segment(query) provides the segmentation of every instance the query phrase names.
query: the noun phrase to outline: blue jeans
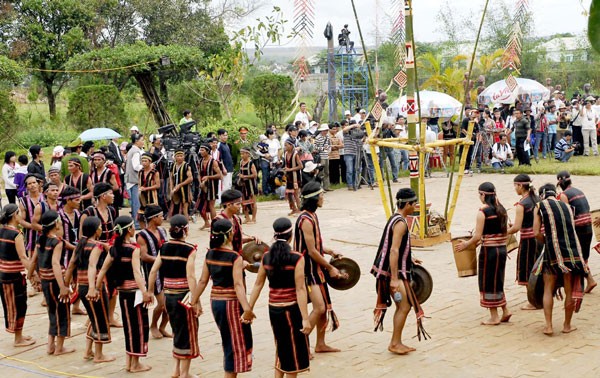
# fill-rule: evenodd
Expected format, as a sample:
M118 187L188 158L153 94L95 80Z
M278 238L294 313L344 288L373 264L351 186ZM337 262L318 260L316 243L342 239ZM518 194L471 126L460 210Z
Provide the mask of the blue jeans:
M379 160L379 164L381 168L382 172L383 175L385 171L384 167L386 158L389 160L391 169L392 175L393 180L397 180L398 176L398 170L394 156L394 153L392 148L384 148L386 147L382 148L381 149Z
M496 162L492 163L492 167L497 170L503 169L505 167L510 167L514 166L514 164L511 160L507 160L503 163L499 162Z
M131 215L134 220L135 228L139 228L138 216L139 208L140 210L139 189L137 184L128 189L128 192L130 196Z
M346 168L346 182L349 188L350 187L355 187L356 185L356 178L355 169L356 159L356 155L344 154L344 161Z
M260 166L262 174L262 189L263 195L267 195L271 193L271 190L269 186L270 170L270 162L261 159L260 164Z
M556 138L556 133L548 133L548 137L547 135L548 141L547 139L548 145L548 152L553 152L557 141Z
M562 162L567 162L574 154L574 149L573 151L567 152L562 152L560 158L556 159L559 160Z
M545 159L548 151L547 139L547 133L543 132L536 131L535 136L535 144L533 147L534 157L538 159L539 149L540 145L542 148L542 155Z

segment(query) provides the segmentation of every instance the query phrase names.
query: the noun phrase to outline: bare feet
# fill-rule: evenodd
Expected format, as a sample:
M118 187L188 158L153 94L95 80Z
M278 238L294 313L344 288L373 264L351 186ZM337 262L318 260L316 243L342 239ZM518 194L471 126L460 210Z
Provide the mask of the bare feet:
M163 338L163 334L161 333L157 327L151 327L150 330L152 337L156 339L160 339Z
M528 310L526 311L533 310L537 310L537 308L529 302L527 302L527 303L519 308L522 310Z
M409 347L403 344L400 344L396 345L392 345L388 346L388 351L400 355L404 355L416 350L415 348Z
M501 322L504 323L508 323L510 319L512 316L512 314L510 313L508 314L504 314L501 319Z
M589 293L597 286L597 282L594 282L590 284L589 283L585 290L585 293Z
M110 322L110 327L118 328L122 328L123 326L118 320L114 319L113 318Z
M322 345L320 346L316 346L315 349L315 353L325 353L340 352L340 349L334 348L327 345Z
M543 330L543 334L547 335L548 336L552 336L553 334L553 330L552 326L545 326Z
M55 345L53 342L52 344L48 344L47 349L47 354L51 355L54 354L56 347L55 349Z
M206 223L200 228L201 232L203 230L210 230L210 225Z
M32 345L36 343L37 342L30 337L28 336L24 336L26 337L21 337L21 339L17 340L14 341L14 347L23 347Z
M573 332L577 330L577 327L569 326L564 326L562 332L563 333L567 334Z
M75 352L75 348L67 348L63 347L60 349L55 349L54 354L56 356L71 353Z
M129 371L129 372L134 373L143 372L151 370L151 366L141 364L137 364L136 366L130 368Z
M89 353L85 353L83 357L84 360L90 360L94 359L94 353L92 352L87 352Z
M111 362L115 360L117 358L114 356L106 355L102 354L102 355L93 359L94 363L100 363Z
M78 307L72 309L72 314L75 315L87 315L87 312L84 310Z
M170 333L165 329L161 329L159 330L163 337L168 338L173 338L173 335Z
M500 319L495 319L491 318L489 319L481 322L481 325L487 325L492 326L499 325L501 321Z

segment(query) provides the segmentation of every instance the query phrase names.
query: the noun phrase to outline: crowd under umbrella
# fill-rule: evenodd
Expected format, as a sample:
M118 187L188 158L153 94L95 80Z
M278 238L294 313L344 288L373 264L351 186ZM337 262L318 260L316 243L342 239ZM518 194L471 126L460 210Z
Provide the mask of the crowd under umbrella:
M82 142L88 141L111 140L117 138L121 138L122 135L115 131L109 128L92 128L85 131L81 133L79 137Z
M524 103L530 104L548 100L550 96L550 90L540 83L532 79L520 78L516 78L516 85L513 90L511 90L505 80L498 81L488 86L484 91L479 94L478 99L478 104L511 104L518 100Z
M446 120L451 118L456 115L459 115L462 107L462 103L451 96L441 92L424 90L419 92L419 104L421 117L434 118L438 118L441 120ZM394 101L389 107L391 112L390 116L396 117L399 115L406 117L408 112L407 98L406 94L400 98ZM414 110L418 112L418 108ZM415 93L415 98L417 97Z

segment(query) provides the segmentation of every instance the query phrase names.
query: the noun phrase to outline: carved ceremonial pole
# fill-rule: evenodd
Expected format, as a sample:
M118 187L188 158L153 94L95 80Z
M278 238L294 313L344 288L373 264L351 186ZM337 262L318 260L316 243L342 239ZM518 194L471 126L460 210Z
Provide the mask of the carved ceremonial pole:
M329 123L333 123L338 120L337 108L336 93L336 82L335 78L336 74L334 59L334 49L333 30L332 26L330 22L328 22L325 32L326 37L328 42L327 57L328 86L329 117Z
M409 144L416 144L416 129L419 122L419 118L417 113L414 95L416 88L414 53L414 47L412 43L413 36L412 17L412 0L405 0L405 16L406 38L405 46L406 50L405 61L405 66L407 78L406 97L407 95L407 119ZM415 193L419 193L418 164L418 156L416 151L410 151L409 156L410 184Z

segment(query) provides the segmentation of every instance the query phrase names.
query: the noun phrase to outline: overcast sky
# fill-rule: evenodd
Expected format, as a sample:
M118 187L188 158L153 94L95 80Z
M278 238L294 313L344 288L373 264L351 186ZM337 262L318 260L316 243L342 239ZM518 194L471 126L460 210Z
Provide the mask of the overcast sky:
M535 34L539 36L570 32L575 34L582 33L587 27L587 17L582 14L584 9L588 9L592 0L529 0L529 6L533 14L535 26ZM314 37L309 45L319 46L327 44L323 36L323 31L328 21L332 23L335 37L344 24L348 23L354 40L358 42L358 34L355 20L350 0L313 0L315 11ZM355 0L356 7L365 41L368 45L375 45L376 17L379 21L381 37L384 41L388 37L395 14L396 4L402 0ZM415 39L420 41L431 42L445 39L438 26L437 15L444 6L445 0L417 0L413 2L415 23L414 25ZM451 0L453 11L460 15L474 15L478 22L485 0ZM272 4L281 7L285 18L289 20L286 32L290 32L293 25L294 9L294 0L273 0ZM262 17L271 13L272 5L266 4L242 25L252 24L257 17ZM505 0L507 4L513 5L518 0ZM291 42L286 46L293 46L298 42Z

